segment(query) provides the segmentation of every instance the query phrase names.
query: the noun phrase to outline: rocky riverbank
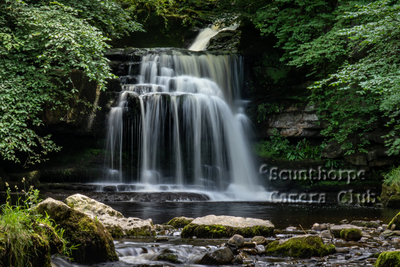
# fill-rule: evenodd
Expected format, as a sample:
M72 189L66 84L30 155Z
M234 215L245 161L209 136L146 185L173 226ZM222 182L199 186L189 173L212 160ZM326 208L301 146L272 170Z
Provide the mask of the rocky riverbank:
M150 218L125 218L121 213L102 203L83 195L77 194L66 198L65 203L49 198L38 205L37 211L46 214L65 230L64 234L70 245L78 245L72 252L76 263L54 256L52 258L52 266L88 266L169 266L198 264L203 265L227 265L242 264L248 266L319 266L392 266L390 262L397 259L400 247L399 215L395 217L388 225L379 220L371 221L356 220L352 221L343 220L339 225L326 222L315 223L311 229L305 229L301 226L276 229L272 222L260 219L212 215L196 218L178 217L162 224L154 224ZM115 238L113 243L111 237Z

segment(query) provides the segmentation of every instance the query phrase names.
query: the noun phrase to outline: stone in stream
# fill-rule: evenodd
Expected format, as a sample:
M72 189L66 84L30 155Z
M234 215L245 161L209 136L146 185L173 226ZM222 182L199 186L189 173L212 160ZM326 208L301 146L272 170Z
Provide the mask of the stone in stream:
M396 267L400 265L400 250L395 250L397 251L388 251L380 253L380 254L374 266L377 267Z
M239 248L243 247L245 242L243 236L236 234L230 238L226 244L230 249L234 252Z
M121 213L102 203L83 195L79 194L75 194L67 198L65 201L68 205L79 211L84 213L91 217L91 218L96 219L103 224L113 237L132 236L155 236L155 228L151 219L144 220L137 218L129 217L131 218L125 218Z
M184 227L193 221L193 218L183 217L183 216L181 217L176 217L170 220L167 224L173 226L175 228L182 228Z
M231 250L227 247L221 247L223 248L219 248L214 251L206 253L200 260L197 264L213 265L217 265L228 264L232 262L234 258L234 255Z
M208 215L208 216L196 218L189 224L184 227L181 236L185 238L189 238L195 236L198 238L217 238L230 237L235 234L241 235L244 237L253 237L259 235L268 237L273 235L274 225L270 221L258 219L229 216L222 216Z
M358 220L354 220L349 224L354 225L361 227L373 228L377 228L381 225L376 221L366 221Z
M256 236L252 238L251 242L257 243L255 244L257 245L264 245L264 246L268 244L268 240L265 237L261 236Z
M68 206L62 202L48 197L47 199L38 204L35 208L37 212L45 216L48 215L60 228L64 229L64 236L71 244L78 245L77 249L71 251L74 261L82 263L91 263L111 261L118 261L118 257L116 253L112 237L106 229L98 220L94 220L85 214Z
M387 229L396 230L400 230L400 211L390 222L387 226Z
M341 225L335 225L330 227L330 230L332 234L335 238L342 238L346 240L347 241L356 241L360 240L362 236L362 232L360 228L360 227L352 225L347 224L343 224Z
M335 253L336 250L334 245L325 245L323 242L321 237L314 235L300 235L292 238L281 240L277 240L270 243L266 246L266 254L270 256L302 258L321 257Z

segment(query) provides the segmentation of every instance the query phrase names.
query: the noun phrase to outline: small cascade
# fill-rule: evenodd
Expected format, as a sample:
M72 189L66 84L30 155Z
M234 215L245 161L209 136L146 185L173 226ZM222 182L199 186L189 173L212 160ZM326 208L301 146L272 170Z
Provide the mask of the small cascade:
M238 55L201 53L188 51L163 49L155 51L151 50L142 58L136 84L125 84L117 106L111 109L108 121L107 149L108 153L105 162L106 168L103 183L141 184L147 191L156 190L163 184L181 191L200 190L222 193L230 199L254 200L254 193L262 191L258 185L258 177L246 135L248 131L248 119L244 114L240 94L243 78L243 59ZM131 77L134 73L126 73Z
M192 51L202 51L206 49L207 45L212 37L216 36L219 32L226 30L235 30L238 28L239 24L234 24L228 27L222 27L223 24L219 23L215 23L210 27L208 27L202 30L201 31L193 43L188 49Z

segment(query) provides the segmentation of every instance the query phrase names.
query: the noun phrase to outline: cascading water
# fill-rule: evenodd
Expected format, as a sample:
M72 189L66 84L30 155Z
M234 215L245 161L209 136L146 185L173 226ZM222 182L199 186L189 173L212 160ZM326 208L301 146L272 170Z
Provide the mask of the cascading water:
M243 65L242 58L236 55L201 53L182 50L158 49L149 51L141 60L137 84L125 84L121 93L118 106L113 108L109 115L108 127L106 169L104 182L136 184L136 190L204 190L210 192L219 192L230 199L245 200L255 200L255 193L263 191L258 184L258 177L245 133L247 117L242 113L240 94L243 77L242 73Z

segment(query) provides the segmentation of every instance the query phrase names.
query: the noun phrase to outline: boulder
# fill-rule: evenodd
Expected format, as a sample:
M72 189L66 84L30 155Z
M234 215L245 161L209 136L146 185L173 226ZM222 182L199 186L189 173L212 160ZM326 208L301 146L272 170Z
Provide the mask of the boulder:
M234 236L229 239L226 245L234 252L239 248L243 247L245 242L243 236L236 234Z
M219 248L214 251L206 253L200 260L197 264L212 265L218 265L229 264L233 261L234 257L233 253L230 249L226 247L221 247L223 248Z
M80 194L76 194L67 198L65 201L69 206L86 214L92 218L97 220L103 224L111 234L113 237L132 236L155 236L155 228L151 219L144 220L137 218L132 217L126 218L119 212L106 205L88 197Z
M350 241L350 240L357 241L362 237L362 233L360 227L348 224L343 224L341 225L334 225L330 227L330 230L332 234L335 238L343 238L347 240ZM358 236L360 237L356 240L353 240L358 237Z
M258 219L229 216L221 216L210 215L194 219L191 223L185 226L181 234L182 237L187 238L193 237L193 236L205 238L215 238L230 237L235 234L243 235L241 236L246 237L253 237L258 235L265 236L273 236L274 225L270 221Z
M184 227L193 221L193 218L183 217L176 217L172 219L166 224L173 226L175 228L182 228Z
M400 250L397 250L393 251L387 251L380 253L380 254L374 266L377 267L395 267L399 266L400 260Z
M47 197L47 199L38 204L35 210L40 214L46 216L46 213L59 227L64 229L64 238L70 242L69 244L78 246L77 249L72 250L72 256L76 262L85 263L91 263L113 261L118 261L118 257L116 253L112 237L105 227L97 220L93 220L87 215L68 206L62 202Z
M218 34L211 38L208 44L206 49L209 51L219 51L223 50L228 51L235 53L239 52L238 51L239 43L240 43L241 31L237 30L225 30L218 33Z
M362 231L359 229L349 228L351 229L345 229L341 230L340 235L340 237L346 240L347 241L359 241L362 237Z
M304 258L317 257L321 257L335 253L335 246L331 244L332 245L325 245L323 242L321 237L313 235L302 235L286 239L273 241L266 246L266 254L272 256L285 257Z
M395 185L389 186L383 184L382 186L381 199L382 204L388 208L400 208L400 189L399 187Z
M264 245L264 246L268 244L268 240L265 237L261 236L256 236L252 238L251 242L257 243L255 244L257 245Z

